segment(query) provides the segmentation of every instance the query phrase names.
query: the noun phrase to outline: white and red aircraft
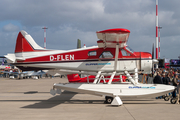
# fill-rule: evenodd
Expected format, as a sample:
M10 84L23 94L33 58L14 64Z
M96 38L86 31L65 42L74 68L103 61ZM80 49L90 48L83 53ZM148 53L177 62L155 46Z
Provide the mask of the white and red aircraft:
M83 83L75 84L71 83L67 84L54 84L53 89L49 92L54 95L61 92L61 89L69 91L91 94L95 95L106 96L106 102L110 103L113 105L121 105L122 103L121 98L126 97L130 98L135 97L149 97L161 95L168 93L174 90L173 86L162 85L148 84L142 84L138 83L138 70L142 72L147 74L151 73L152 65L157 60L153 60L151 54L146 52L135 52L126 45L130 32L129 30L120 28L110 29L96 32L99 40L97 42L98 46L88 47L79 49L69 50L53 50L45 49L39 46L28 33L24 31L20 31L16 41L15 54L7 54L5 57L14 65L21 69L26 71L31 70L49 70L55 72L55 73L64 71L69 72L89 74L93 75L92 72L96 76L92 84L87 84ZM130 83L112 84L112 81L115 75L119 75L120 74L125 74L130 81ZM99 82L106 76L110 75L111 76L108 82L106 82L103 84ZM129 73L134 73L133 78Z

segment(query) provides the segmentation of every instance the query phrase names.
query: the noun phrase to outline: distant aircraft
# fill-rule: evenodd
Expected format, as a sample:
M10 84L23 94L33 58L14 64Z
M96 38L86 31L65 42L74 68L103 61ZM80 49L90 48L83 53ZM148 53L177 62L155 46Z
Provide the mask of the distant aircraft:
M95 80L90 84L86 83L73 84L75 83L63 84L54 84L53 89L49 92L54 95L57 93L61 93L61 89L71 91L102 96L106 96L105 98L107 103L111 103L113 105L123 105L121 98L130 98L159 96L170 92L174 90L173 86L166 85L144 84L138 83L138 71L141 71L143 73L150 74L152 69L153 64L157 62L157 60L152 59L152 54L145 52L134 52L131 48L126 45L130 32L129 30L120 28L116 28L114 29L109 29L101 31L96 32L99 40L97 42L98 46L95 46L78 49L70 50L55 50L45 49L39 46L28 33L24 31L20 31L17 38L15 52L16 53L4 55L8 60L12 64L25 71L38 70L44 70L55 71L56 73L64 71L68 72L68 71L80 74L83 73L85 74L89 72L94 73L89 75L96 75ZM114 84L112 83L114 76L122 74L120 75L126 75L128 80L132 83L124 83ZM100 83L101 79L105 76L110 76L109 81L104 84ZM133 76L130 74L134 74Z
M38 79L39 77L44 75L46 73L42 71L36 71L38 72L34 71L26 71L22 72L18 71L19 72L7 71L2 71L0 72L8 75L6 76L10 76L8 77L12 79L16 78L23 79L33 77L34 79Z

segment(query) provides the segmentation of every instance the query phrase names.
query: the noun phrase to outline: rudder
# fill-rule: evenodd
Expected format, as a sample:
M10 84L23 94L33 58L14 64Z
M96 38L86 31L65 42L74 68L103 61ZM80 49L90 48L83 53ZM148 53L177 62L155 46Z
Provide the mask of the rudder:
M32 52L36 50L44 50L44 48L43 48L38 45L37 44L31 36L26 32L22 30L22 31L19 32L16 42L15 53L22 52Z

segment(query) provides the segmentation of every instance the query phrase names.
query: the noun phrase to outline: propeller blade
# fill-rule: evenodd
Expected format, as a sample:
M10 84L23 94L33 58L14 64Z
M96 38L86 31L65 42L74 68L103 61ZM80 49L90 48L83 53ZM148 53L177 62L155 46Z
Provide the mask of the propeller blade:
M154 70L154 66L153 62L154 56L154 44L153 42L152 51L152 76L153 78Z

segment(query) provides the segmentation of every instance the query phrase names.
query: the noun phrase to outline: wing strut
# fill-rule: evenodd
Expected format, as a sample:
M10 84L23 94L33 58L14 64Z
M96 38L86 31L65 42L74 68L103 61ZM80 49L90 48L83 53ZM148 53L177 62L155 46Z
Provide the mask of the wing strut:
M99 84L101 80L102 79L105 84L106 82L104 76L105 75L101 75L98 81Z
M117 67L118 58L119 54L119 43L117 43L116 46L115 56L114 67L114 72L112 73L110 78L108 84L111 84L114 77L116 73ZM95 79L93 83L95 84L99 83L101 78L103 77L101 76L100 78L101 72L102 71L98 71L98 72ZM104 80L104 82L105 82L105 81Z
M109 80L108 84L111 84L114 77L116 73L117 67L118 58L119 52L119 43L116 44L115 58L114 67L114 71L111 76Z
M108 84L111 84L114 77L116 73L116 71L114 71L111 76L109 80Z
M96 84L99 79L101 72L102 71L98 71L98 72L95 79L93 83Z
M117 43L116 46L115 58L114 69L116 72L117 68L117 64L119 52L119 43Z

